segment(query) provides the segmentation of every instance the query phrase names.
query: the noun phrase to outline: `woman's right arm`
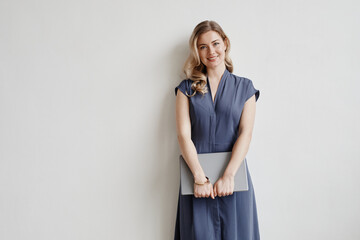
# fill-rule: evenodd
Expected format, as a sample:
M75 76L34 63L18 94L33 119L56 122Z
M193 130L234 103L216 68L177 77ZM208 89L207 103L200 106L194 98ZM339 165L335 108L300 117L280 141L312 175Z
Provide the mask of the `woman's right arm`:
M188 97L184 95L183 91L177 91L176 102L176 125L177 137L180 149L182 154L194 177L195 182L201 183L206 182L206 178L203 170L198 160L197 153L195 146L191 138L191 124L189 110L189 101Z

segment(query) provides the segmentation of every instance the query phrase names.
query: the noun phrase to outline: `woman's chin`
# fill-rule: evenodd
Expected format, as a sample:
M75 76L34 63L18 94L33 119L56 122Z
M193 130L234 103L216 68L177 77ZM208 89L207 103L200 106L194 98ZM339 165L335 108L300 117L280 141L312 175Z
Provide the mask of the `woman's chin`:
M206 65L207 68L210 69L214 69L218 67L219 65L220 67L221 62L215 61L217 62L208 62Z

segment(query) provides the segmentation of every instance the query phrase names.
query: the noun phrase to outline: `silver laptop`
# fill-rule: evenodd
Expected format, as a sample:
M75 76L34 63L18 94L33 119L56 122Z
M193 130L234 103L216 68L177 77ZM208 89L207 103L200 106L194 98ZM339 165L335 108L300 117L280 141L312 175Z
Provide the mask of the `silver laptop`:
M200 164L204 171L206 176L209 178L210 182L214 185L215 183L223 174L231 157L231 152L217 152L215 153L205 153L197 154ZM184 159L182 155L180 155L180 173L181 181L180 179L181 189L181 195L189 195L194 194L193 190L194 186L194 181L192 173ZM239 191L248 191L248 183L246 165L246 157L238 169L238 170L234 178L234 192Z

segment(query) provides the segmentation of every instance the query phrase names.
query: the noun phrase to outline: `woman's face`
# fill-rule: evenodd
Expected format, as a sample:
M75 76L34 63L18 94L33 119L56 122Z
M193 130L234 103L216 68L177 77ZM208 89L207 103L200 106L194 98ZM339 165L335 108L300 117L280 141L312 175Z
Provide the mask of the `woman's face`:
M208 31L208 32L201 34L198 39L197 46L200 59L203 64L208 68L215 68L221 64L224 64L226 45L223 40L221 36L215 31Z

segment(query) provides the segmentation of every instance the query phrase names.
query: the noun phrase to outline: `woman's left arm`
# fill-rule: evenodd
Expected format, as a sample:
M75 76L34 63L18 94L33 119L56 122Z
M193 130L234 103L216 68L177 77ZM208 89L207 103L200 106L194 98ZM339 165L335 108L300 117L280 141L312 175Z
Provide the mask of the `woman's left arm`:
M256 104L255 98L255 94L245 102L242 114L239 125L239 136L235 143L233 147L232 152L231 158L224 172L223 177L227 176L234 177L237 171L245 157L248 151L250 144L255 120Z
M237 171L246 155L248 151L252 135L255 117L256 105L255 95L251 96L245 103L239 125L239 136L234 145L232 151L231 157L222 177L218 179L214 186L214 196L225 196L232 195L234 190L234 177Z

